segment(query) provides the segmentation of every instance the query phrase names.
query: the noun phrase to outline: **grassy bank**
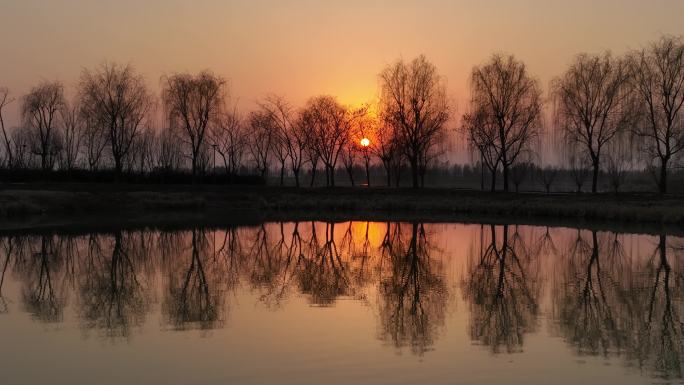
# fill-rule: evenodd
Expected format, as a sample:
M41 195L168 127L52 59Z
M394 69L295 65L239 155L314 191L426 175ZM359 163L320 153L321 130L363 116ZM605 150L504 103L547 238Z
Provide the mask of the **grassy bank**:
M228 212L250 211L269 216L308 215L340 216L359 215L376 217L423 218L437 217L442 220L470 215L494 217L516 221L545 218L549 220L568 219L590 222L597 221L661 224L684 226L684 200L682 196L665 196L638 194L592 194L492 193L468 190L442 189L426 189L422 190L371 188L302 189L269 187L181 186L164 186L120 184L13 184L0 186L0 219L30 218L37 220L54 217L103 216L114 215L125 217L148 215L191 213L195 215L217 215Z

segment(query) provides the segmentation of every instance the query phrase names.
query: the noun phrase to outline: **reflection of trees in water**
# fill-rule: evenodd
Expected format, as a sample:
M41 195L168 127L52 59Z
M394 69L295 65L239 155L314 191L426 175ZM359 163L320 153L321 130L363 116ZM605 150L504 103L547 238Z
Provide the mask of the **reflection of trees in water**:
M635 315L637 319L636 333L633 333L633 343L636 347L630 351L641 367L646 367L655 371L659 375L666 378L676 377L681 379L684 356L684 324L681 318L684 296L684 277L682 270L681 258L676 249L668 247L666 236L661 235L652 258L648 259L637 275L643 283L639 283L641 297L638 301Z
M594 230L589 237L579 230L562 259L559 277L553 290L554 313L560 333L582 355L623 355L628 362L636 362L641 369L663 378L681 378L684 355L684 325L680 317L684 290L684 279L680 257L674 247L668 247L666 235L660 236L654 252L647 258L630 256L625 250L620 236L616 234L598 234Z
M294 227L287 243L284 223L279 223L277 231L270 231L262 224L257 230L250 248L247 252L247 256L250 261L250 281L253 287L259 290L260 300L265 306L278 308L286 297L294 279L295 269L300 260L302 243L297 223Z
M626 302L626 285L630 277L620 240L617 235L610 238L604 237L600 240L596 231L592 231L588 238L583 231L578 230L568 247L568 251L561 257L560 276L554 289L554 315L558 321L561 332L570 343L575 346L580 354L607 354L612 351L620 351L625 348L630 327L628 314L624 314Z
M107 336L114 337L121 336L128 337L132 328L142 324L149 307L150 297L149 287L147 281L148 275L141 271L144 260L148 256L135 253L144 246L139 242L135 242L131 233L116 232L113 236L113 240L96 235L89 236L88 245L88 251L81 270L79 286L80 302L80 315L85 327L89 329L101 329Z
M32 242L23 243L23 246L28 247L26 258L18 265L24 278L24 286L22 290L22 301L27 312L41 321L50 322L58 322L62 320L64 308L66 304L66 291L59 278L60 269L63 261L52 236L41 236L37 246Z
M509 235L509 226L503 225L499 234L495 225L491 225L488 243L485 243L484 228L481 228L481 244L478 254L471 254L465 279L462 286L465 301L469 304L470 314L469 330L471 338L490 348L492 352L497 353L503 348L507 352L521 351L523 344L524 335L536 329L541 285L539 262L538 256L530 252L517 228L513 234ZM500 233L502 242L497 241Z
M162 310L170 324L176 329L199 328L204 330L214 328L223 321L224 290L221 280L223 270L214 255L213 250L209 252L209 244L205 230L193 229L191 236L191 241L189 253L186 248L170 268L165 299L162 305Z
M389 224L382 248L387 252L388 259L386 268L382 272L379 287L379 309L381 328L381 339L390 341L398 348L410 346L412 352L419 355L430 349L434 342L439 329L444 323L448 291L442 275L442 265L430 256L431 247L423 224L412 223L409 239L401 238L401 224L395 224L393 230Z
M14 253L14 237L8 237L0 239L0 245L2 245L2 255L0 277L0 314L7 313L9 310L8 301L3 292L3 288L7 274L8 269L11 257Z
M311 237L305 257L298 272L299 287L302 292L309 295L312 303L316 305L326 306L331 305L338 296L349 296L354 294L354 288L349 278L348 262L344 261L335 241L335 223L325 223L325 239L320 244L316 232L315 225L312 221Z

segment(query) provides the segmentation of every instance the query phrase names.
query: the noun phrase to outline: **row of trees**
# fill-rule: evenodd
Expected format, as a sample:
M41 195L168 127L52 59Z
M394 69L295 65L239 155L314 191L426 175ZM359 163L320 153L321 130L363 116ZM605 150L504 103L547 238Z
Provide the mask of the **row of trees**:
M189 169L194 176L205 171L218 158L225 172L233 175L247 168L265 177L271 168L278 168L281 185L287 172L299 187L303 169L310 171L312 186L319 167L323 169L327 186L334 186L336 170L343 168L354 185L354 169L360 165L366 169L366 183L370 184L369 167L375 163L383 166L388 184L407 166L413 187L423 186L427 168L446 153L450 133L457 132L465 137L481 166L491 171L493 191L500 172L504 190L508 192L516 165L541 162L544 151L539 148L555 141L567 168L574 170L578 181L593 171L592 191L596 193L602 168L618 167L618 155L638 153L639 167L655 170L660 192L667 192L667 174L684 148L684 43L681 38L665 37L643 49L617 58L608 52L596 55L578 54L566 72L552 81L548 98L544 97L539 81L529 73L524 63L511 56L495 55L487 62L472 69L470 102L458 125L450 105L444 81L433 64L422 55L411 61L398 60L381 71L378 105L351 108L326 95L313 97L298 109L282 97L272 95L259 100L254 110L245 115L229 105L227 80L208 71L176 74L161 79L161 99L157 101L139 74L132 67L109 64L82 73L74 101L68 101L61 82L42 82L21 98L21 126L7 131L1 112L12 101L7 90L0 89L0 125L3 137L3 164L10 168L40 166L41 170L112 167L116 172ZM544 111L548 99L553 123L545 130ZM161 114L164 128L156 129L154 122ZM460 129L447 129L450 122Z
M641 164L657 170L657 179L660 192L666 192L668 171L684 147L684 43L681 38L664 37L647 48L617 58L608 52L596 55L582 54L577 56L566 72L552 81L549 98L552 102L553 128L561 133L562 149L571 167L578 170L593 169L592 192L596 192L601 168L607 155L614 164L622 145L626 142L641 154ZM528 72L524 64L513 57L495 55L489 63L474 68L471 78L471 100L469 110L463 117L463 126L472 147L480 157L482 163L495 175L499 168L503 169L504 191L509 190L509 172L514 164L534 157L535 147L543 133L543 101L540 84Z

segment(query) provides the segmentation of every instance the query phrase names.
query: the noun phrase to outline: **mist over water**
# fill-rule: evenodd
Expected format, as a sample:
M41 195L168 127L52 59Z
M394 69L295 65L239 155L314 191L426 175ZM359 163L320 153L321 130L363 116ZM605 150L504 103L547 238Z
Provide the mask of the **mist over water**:
M70 234L13 234L0 237L0 340L0 376L2 384L59 383L193 383L200 377L204 383L302 384L311 383L550 383L681 383L684 358L684 327L679 317L682 311L684 238L666 235L655 236L574 229L508 225L482 225L364 222L288 222L229 228L198 228L172 232L152 230Z

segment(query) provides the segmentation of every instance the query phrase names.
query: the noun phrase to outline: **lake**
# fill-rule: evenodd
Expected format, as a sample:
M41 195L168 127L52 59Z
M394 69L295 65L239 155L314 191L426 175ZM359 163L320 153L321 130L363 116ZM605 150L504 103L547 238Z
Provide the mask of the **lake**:
M684 336L684 238L671 235L630 234L569 228L508 225L374 222L286 222L249 226L199 228L169 231L152 229L87 232L34 232L0 234L0 384L28 384L496 384L628 384L683 383Z

